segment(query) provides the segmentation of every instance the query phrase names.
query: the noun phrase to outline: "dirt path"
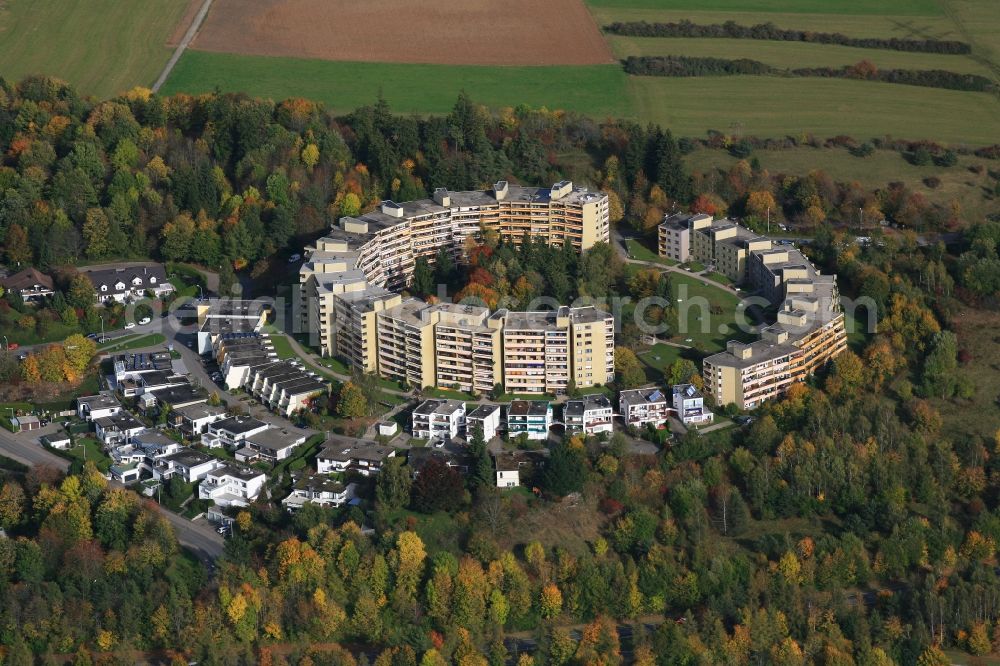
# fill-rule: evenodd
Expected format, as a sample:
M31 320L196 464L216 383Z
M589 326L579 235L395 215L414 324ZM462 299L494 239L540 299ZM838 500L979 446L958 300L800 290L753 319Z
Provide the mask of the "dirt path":
M196 35L209 11L212 4L213 0L204 0L201 8L195 16L189 27L152 87L154 93L158 92L165 82L183 53Z

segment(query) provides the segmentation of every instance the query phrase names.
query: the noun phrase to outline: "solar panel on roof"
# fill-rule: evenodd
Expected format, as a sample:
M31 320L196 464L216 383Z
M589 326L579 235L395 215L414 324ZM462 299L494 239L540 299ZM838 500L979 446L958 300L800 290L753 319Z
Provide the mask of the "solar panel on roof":
M695 387L691 384L686 390L686 394L690 397L694 395L696 391Z
M656 402L663 399L663 394L659 390L655 390L649 397L649 402Z

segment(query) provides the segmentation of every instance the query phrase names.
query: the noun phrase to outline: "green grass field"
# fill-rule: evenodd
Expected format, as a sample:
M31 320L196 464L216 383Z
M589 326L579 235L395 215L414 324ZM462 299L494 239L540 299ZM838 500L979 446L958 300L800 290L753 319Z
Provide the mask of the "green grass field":
M159 333L153 333L143 336L127 335L108 343L98 346L98 351L102 352L113 353L130 350L143 348L161 344L165 342L165 336Z
M736 325L737 309L740 299L735 295L690 276L671 272L670 279L678 321L678 328L674 332L673 341L694 347L705 353L714 353L725 349L726 342L731 339L756 339L754 335L740 330ZM710 307L718 305L722 310L720 315L711 314Z
M684 10L696 6L699 10L804 13L850 14L935 15L942 13L940 6L933 0L754 0L670 0L587 0L588 5L595 7L670 10Z
M298 96L322 101L335 111L346 112L375 101L380 91L395 112L441 114L450 112L459 93L464 90L478 102L493 107L526 105L579 111L597 116L629 116L626 94L626 78L618 65L535 67L497 67L338 62L318 60L249 56L187 51L164 87L164 93L206 93L217 87L226 91L243 91L277 100Z
M171 51L166 44L189 4L187 0L7 0L0 4L0 75L13 82L29 74L44 74L67 80L84 93L106 98L128 90L135 86L150 86L168 59Z
M899 152L877 150L870 156L863 158L853 156L847 149L839 148L819 149L806 146L801 146L787 150L758 150L752 154L771 174L803 174L818 168L823 170L836 181L845 182L857 181L868 190L883 187L888 180L903 182L907 187L924 195L932 202L948 205L953 201L959 201L965 214L971 221L1000 210L1000 200L989 194L996 182L988 173L993 167L991 161L961 155L957 165L949 168L911 165ZM686 162L691 170L704 171L717 168L728 171L738 160L725 150L699 149L686 156ZM941 182L939 186L930 189L923 181L929 177L938 177ZM986 167L980 175L971 169L978 166Z

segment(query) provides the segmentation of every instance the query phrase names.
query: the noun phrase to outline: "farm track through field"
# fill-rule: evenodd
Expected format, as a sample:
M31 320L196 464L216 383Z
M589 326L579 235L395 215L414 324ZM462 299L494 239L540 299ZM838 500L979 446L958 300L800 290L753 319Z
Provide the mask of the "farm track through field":
M154 93L159 91L168 78L174 67L197 33L209 11L212 4L213 0L205 0L192 21L188 29L174 51L167 63L152 87Z

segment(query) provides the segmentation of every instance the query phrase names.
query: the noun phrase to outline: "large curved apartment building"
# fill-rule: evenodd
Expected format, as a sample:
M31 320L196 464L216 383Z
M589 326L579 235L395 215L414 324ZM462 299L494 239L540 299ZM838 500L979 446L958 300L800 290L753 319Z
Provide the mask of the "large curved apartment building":
M614 318L593 308L563 308L553 313L513 313L447 303L432 305L396 293L410 283L417 258L432 260L442 248L463 262L469 241L483 231L494 231L506 240L518 243L527 235L560 245L568 242L581 252L610 237L608 197L562 181L550 188L518 187L501 180L491 190L459 192L437 189L432 199L398 203L386 200L374 211L355 217L343 217L332 231L306 250L307 258L300 270L302 324L314 335L323 356L339 356L360 369L417 386L437 386L486 392L498 383L517 393L564 392L570 380L580 387L606 383L613 377ZM513 334L524 320L537 325L541 335L534 338L541 352L521 359L523 336Z
M776 322L760 330L760 339L748 344L729 340L726 351L707 357L703 362L706 395L711 395L718 406L733 403L744 409L752 409L784 392L793 383L803 381L817 369L846 349L847 340L836 275L822 275L801 252L790 245L778 244L728 219L713 220L712 216L676 214L667 217L659 227L659 254L681 262L693 261L712 266L738 284L747 285L777 309Z

